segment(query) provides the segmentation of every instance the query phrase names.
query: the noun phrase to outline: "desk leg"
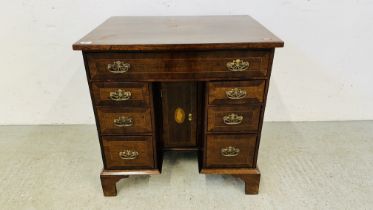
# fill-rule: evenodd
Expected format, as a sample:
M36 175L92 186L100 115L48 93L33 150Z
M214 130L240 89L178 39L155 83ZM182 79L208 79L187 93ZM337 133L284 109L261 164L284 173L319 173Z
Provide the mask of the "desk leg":
M120 179L124 178L128 178L130 176L126 175L107 175L101 174L100 176L102 188L103 190L104 196L115 196L117 195L117 191L116 184Z
M156 169L130 170L103 170L100 175L101 183L104 195L105 196L115 196L117 195L117 191L116 184L120 179L127 178L131 175L153 175L160 174L161 170L157 168Z
M258 194L259 189L260 177L260 173L256 174L234 174L232 175L241 179L245 182L245 194Z
M242 179L245 183L245 194L258 194L259 189L260 177L261 176L260 172L258 168L246 169L236 169L216 168L202 168L200 172L200 173L207 174L224 174L231 175L238 178Z

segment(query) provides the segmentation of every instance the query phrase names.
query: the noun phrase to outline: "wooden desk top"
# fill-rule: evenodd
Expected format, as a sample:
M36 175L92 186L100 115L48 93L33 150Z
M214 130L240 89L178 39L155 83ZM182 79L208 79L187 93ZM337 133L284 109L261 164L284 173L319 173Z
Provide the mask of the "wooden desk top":
M223 49L269 48L282 47L284 43L254 19L249 16L178 16L172 17L168 16L158 16L136 17L111 17L106 21L73 45L74 50L92 51L123 50L198 50Z

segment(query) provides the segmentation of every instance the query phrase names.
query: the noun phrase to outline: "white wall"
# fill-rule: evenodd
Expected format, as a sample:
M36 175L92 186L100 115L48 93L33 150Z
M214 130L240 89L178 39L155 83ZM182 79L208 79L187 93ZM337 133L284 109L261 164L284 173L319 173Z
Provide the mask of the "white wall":
M94 123L81 54L71 50L71 44L110 16L117 15L217 15L250 14L285 41L285 48L276 51L266 116L266 120L273 121L345 120L360 120L373 119L373 68L371 63L373 52L373 0L264 0L260 1L248 0L115 0L111 1L97 0L82 0L78 1L68 0L15 0L9 1L1 0L0 13L0 66L1 70L0 81L0 124L15 124Z

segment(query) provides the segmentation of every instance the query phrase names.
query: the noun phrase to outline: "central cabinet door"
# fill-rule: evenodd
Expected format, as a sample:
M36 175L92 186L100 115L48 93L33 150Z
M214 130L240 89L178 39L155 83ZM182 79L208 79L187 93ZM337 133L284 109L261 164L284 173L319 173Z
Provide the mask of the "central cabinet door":
M196 82L170 82L161 84L162 103L163 115L163 122L162 143L164 148L174 148L183 149L196 147L198 146L197 135L197 126L199 95L198 92L199 84Z

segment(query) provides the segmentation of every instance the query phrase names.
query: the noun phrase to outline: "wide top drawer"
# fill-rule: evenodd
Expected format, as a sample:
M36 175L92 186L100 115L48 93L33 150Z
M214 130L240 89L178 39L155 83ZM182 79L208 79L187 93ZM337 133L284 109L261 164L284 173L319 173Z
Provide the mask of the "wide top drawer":
M230 78L233 79L245 79L259 77L266 77L269 64L271 51L265 50L241 50L239 51L207 51L185 52L145 52L141 53L137 52L105 53L87 53L86 56L88 64L90 79L103 81L108 80L121 80L119 81L143 80L147 81L160 80L190 79L197 80L222 79Z

